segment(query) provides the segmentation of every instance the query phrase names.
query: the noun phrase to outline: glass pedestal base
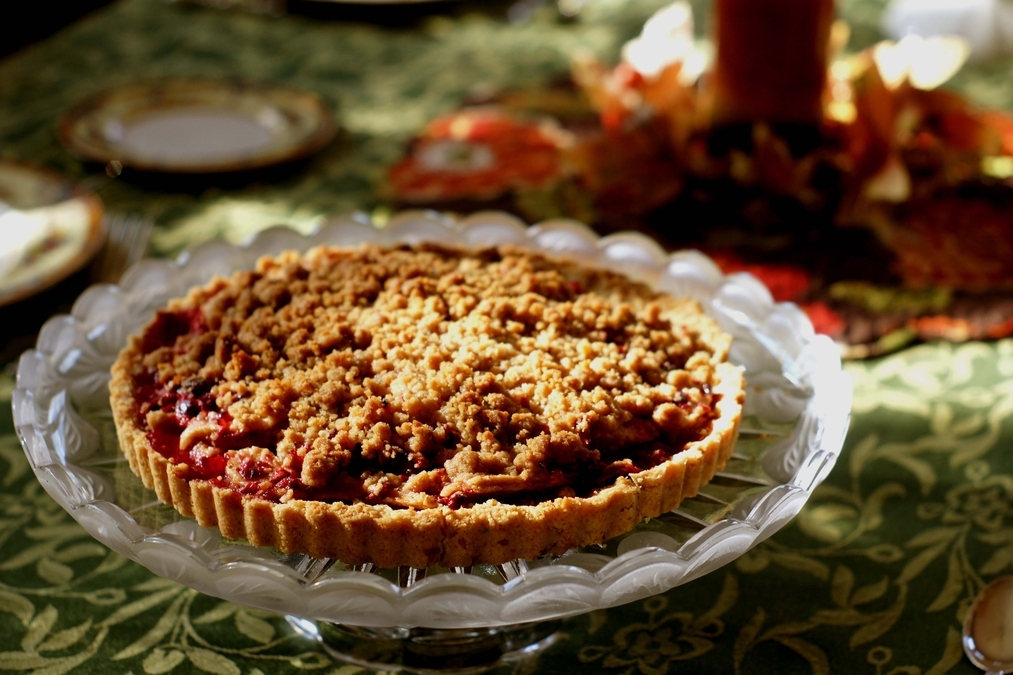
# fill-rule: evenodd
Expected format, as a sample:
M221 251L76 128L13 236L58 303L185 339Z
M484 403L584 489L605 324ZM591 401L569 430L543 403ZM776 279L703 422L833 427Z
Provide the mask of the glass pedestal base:
M288 616L287 620L300 635L318 641L331 656L343 662L375 670L398 670L419 675L466 675L483 672L497 666L530 658L554 642L561 624L559 620L483 628L455 629L358 627L304 619Z

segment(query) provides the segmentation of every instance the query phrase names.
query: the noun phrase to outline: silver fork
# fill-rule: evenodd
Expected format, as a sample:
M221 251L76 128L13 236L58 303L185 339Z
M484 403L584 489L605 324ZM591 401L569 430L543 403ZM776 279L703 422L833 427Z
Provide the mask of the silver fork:
M104 244L94 260L91 270L91 279L93 283L116 283L127 268L144 257L153 227L153 223L149 218L133 215L112 214L105 217L103 222L106 233Z

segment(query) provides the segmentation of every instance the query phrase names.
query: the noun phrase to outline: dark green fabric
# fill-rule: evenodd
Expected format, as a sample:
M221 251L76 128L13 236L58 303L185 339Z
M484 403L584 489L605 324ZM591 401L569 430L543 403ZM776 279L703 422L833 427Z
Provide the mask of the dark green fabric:
M854 419L845 450L834 472L795 521L754 551L705 578L645 601L567 620L558 641L535 660L503 667L499 672L608 673L905 673L977 672L959 650L960 620L974 594L993 576L1011 571L1013 542L1013 340L990 344L925 345L876 361L847 365L855 381ZM166 254L213 235L239 239L253 230L279 221L308 228L325 214L360 209L382 215L387 206L376 190L385 166L400 155L404 142L435 114L454 108L468 92L535 84L567 71L570 55L583 47L610 59L661 1L594 0L577 21L563 21L548 4L527 25L506 25L503 6L453 5L447 14L395 29L294 17L272 18L137 0L129 0L0 63L0 152L82 177L89 171L61 149L54 132L54 120L71 102L106 87L145 76L176 74L227 75L286 82L318 92L334 107L343 131L335 143L294 174L269 183L228 189L168 191L119 180L101 191L112 209L147 213L157 218L156 252ZM32 475L12 427L9 405L13 381L10 369L0 380L0 670L40 673L355 673L360 669L334 662L280 619L210 598L158 578L97 544L47 496ZM1013 108L1007 63L964 69L955 83L984 103ZM852 22L856 47L874 42L880 2L849 0L840 9Z

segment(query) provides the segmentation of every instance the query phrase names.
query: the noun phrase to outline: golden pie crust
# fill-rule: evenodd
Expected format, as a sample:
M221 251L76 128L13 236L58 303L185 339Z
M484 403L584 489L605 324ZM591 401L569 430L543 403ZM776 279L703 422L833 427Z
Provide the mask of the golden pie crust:
M384 566L464 566L538 557L605 541L677 506L721 470L734 447L745 393L741 370L726 361L731 339L693 301L672 298L622 276L510 247L469 252L434 246L383 248L321 248L261 259L255 269L216 279L167 305L123 350L112 368L111 403L119 440L134 472L167 504L228 536L290 552Z

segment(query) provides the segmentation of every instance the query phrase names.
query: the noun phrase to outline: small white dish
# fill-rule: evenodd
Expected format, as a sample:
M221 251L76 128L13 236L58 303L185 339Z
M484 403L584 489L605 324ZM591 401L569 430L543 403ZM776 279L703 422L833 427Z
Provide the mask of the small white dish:
M311 93L279 85L198 78L187 78L135 83L114 88L84 100L62 116L58 124L59 139L70 150L86 160L98 162L118 161L125 167L142 171L185 174L223 173L256 169L305 157L317 151L332 139L336 129L332 113L319 97Z
M75 196L72 182L53 172L17 161L0 160L0 306L4 306L27 298L52 286L82 267L96 253L102 242L102 204L95 196Z

